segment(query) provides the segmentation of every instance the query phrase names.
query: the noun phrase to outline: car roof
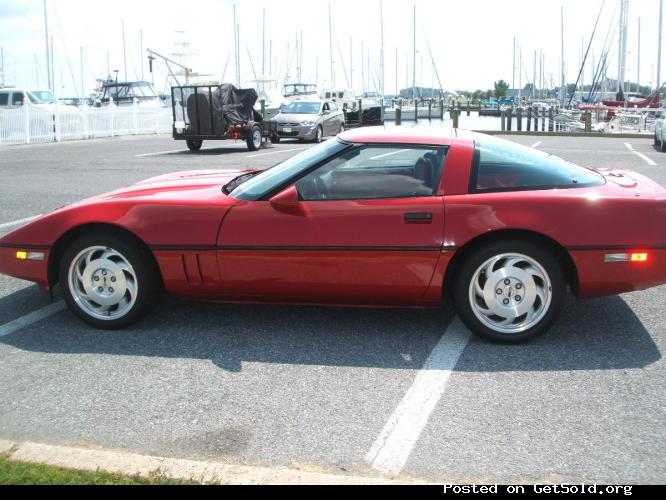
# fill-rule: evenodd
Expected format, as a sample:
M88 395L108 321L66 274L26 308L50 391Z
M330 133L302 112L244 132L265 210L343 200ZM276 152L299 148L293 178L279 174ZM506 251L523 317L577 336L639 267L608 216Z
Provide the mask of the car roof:
M404 128L394 127L376 126L378 127L363 127L346 131L340 134L339 138L344 141L354 143L407 144L447 146L451 145L452 141L457 135L457 129L423 127L413 128L406 126Z

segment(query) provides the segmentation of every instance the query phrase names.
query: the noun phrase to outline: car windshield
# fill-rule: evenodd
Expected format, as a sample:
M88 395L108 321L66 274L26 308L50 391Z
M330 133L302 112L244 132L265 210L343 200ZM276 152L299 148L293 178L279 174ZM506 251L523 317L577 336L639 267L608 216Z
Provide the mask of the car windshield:
M350 145L337 139L332 139L307 150L253 177L234 189L229 195L234 198L252 201L257 200L293 179L328 158L350 147Z
M284 114L318 114L322 103L316 102L309 102L297 101L284 106L283 107L281 112Z
M30 100L32 104L51 104L55 103L55 98L50 91L31 91L27 93Z

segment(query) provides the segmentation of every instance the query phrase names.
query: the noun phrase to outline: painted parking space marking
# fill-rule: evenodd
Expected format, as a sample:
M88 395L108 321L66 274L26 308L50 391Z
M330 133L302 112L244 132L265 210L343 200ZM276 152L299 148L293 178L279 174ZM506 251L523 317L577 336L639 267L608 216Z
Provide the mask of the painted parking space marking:
M456 317L433 349L414 381L390 417L365 458L372 468L384 474L399 474L403 468L436 406L443 394L451 374L460 356L467 346L471 334L461 321Z
M301 148L287 149L281 150L264 153L249 155L248 154L247 158L253 158L267 156L281 153L299 151L304 150L309 148L307 147L299 147Z
M185 152L189 151L186 149L181 149L177 150L173 150L165 151L150 153L136 155L135 157L139 158L156 156L176 153Z
M542 141L539 141L535 143L531 146L531 148L536 149L542 144Z
M629 151L645 161L649 166L657 166L657 163L650 159L646 156L641 153L634 150L632 145L629 143L625 143L625 145Z
M34 216L25 218L1 224L0 225L0 230L12 229L13 228L20 226L29 222L41 216L41 214Z
M4 337L53 315L65 309L65 305L63 301L59 301L20 317L10 322L0 326L0 338Z

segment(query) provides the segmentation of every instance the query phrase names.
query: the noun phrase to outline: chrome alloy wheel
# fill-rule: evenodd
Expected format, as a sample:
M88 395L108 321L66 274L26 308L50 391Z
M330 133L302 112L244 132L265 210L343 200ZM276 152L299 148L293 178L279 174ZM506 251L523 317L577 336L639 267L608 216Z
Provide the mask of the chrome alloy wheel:
M499 333L508 334L524 332L539 323L547 313L550 307L552 298L552 285L547 272L537 261L525 255L512 253L494 256L482 264L475 272L469 288L469 300L473 313L485 326Z
M84 312L92 317L102 320L111 320L118 319L126 315L132 308L137 298L138 282L136 274L132 266L124 256L114 249L103 246L95 246L83 249L71 262L68 273L69 289L72 297L76 303Z

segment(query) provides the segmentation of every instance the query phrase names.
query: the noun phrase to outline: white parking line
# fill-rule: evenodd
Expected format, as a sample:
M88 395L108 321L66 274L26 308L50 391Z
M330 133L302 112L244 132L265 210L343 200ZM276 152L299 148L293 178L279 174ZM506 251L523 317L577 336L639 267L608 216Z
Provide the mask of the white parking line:
M456 317L434 348L403 398L389 418L386 424L365 458L372 468L384 474L399 474L403 468L444 391L452 371L470 339L470 332Z
M153 153L141 154L134 156L138 158L155 156L173 153L186 152L189 150L185 149L180 149L178 150L174 150L158 152Z
M531 148L536 149L542 144L542 141L539 141L537 142L531 146Z
M21 225L25 224L41 216L42 214L39 215L30 217L14 221L1 224L0 225L0 230L2 230L17 227Z
M0 326L0 338L10 334L53 315L65 309L65 305L63 301L59 301L32 312L8 323Z
M650 166L657 166L657 163L650 159L646 156L634 150L632 145L629 143L625 143L625 145L629 151L633 153L642 159Z
M289 152L298 151L308 149L307 147L302 147L300 148L288 149L269 152L270 153L265 153L249 155L248 154L247 158L252 158L265 156L282 153Z

